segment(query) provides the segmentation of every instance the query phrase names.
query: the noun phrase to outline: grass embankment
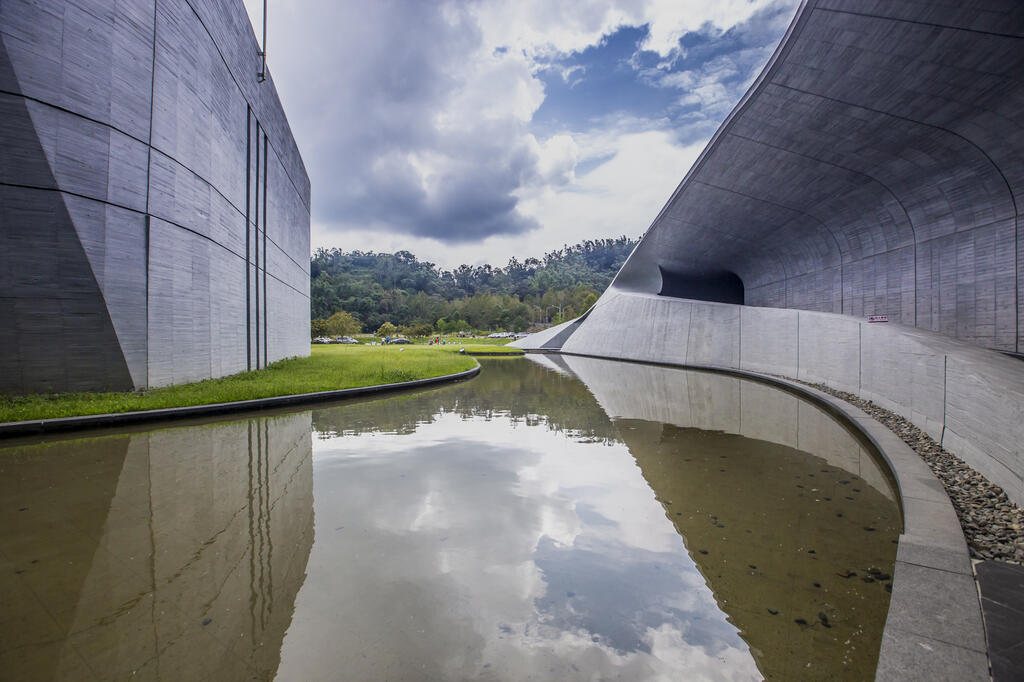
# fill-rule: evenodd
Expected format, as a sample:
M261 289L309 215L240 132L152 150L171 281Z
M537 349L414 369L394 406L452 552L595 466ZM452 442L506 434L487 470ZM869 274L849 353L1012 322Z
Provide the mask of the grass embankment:
M520 349L494 344L486 344L470 343L466 344L450 343L447 345L441 345L429 346L432 350L450 353L459 353L460 349L465 349L466 354L471 355L516 356L523 355L524 351Z
M435 352L434 348L410 346L331 346L313 346L311 357L287 359L272 364L265 369L187 384L136 392L52 394L41 394L19 397L0 397L0 422L17 421L199 405L401 382L452 374L473 368L478 363L467 355Z
M501 339L489 338L472 338L445 336L440 336L446 343L442 345L426 346L434 350L457 353L464 347L467 355L512 356L524 355L522 349L506 347L513 339L505 338ZM414 343L427 345L435 336L429 337L413 337Z

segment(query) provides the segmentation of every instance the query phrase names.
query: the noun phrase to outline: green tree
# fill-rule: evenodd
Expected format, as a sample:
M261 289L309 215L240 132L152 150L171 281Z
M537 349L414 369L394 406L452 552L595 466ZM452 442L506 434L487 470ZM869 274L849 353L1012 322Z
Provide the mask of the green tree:
M407 325L400 328L401 332L409 336L430 336L434 334L434 326L426 323L420 323L418 324Z
M428 324L443 332L447 328L490 330L523 328L540 320L562 321L582 314L605 289L636 244L633 239L621 238L586 241L547 253L542 258L510 259L505 267L464 265L450 270L442 270L431 263L418 260L411 252L383 253L318 249L311 259L310 277L311 317L326 319L338 311L346 311L362 322L363 330L375 330L387 321L401 328Z
M311 333L311 338L316 338L325 336L329 333L328 328L327 321L321 318L311 319L310 325Z
M357 334L362 331L362 326L358 319L348 312L343 311L339 311L328 317L326 322L328 333L333 336L340 336Z
M385 321L377 330L375 335L379 337L392 336L396 334L397 330L396 326L390 322Z

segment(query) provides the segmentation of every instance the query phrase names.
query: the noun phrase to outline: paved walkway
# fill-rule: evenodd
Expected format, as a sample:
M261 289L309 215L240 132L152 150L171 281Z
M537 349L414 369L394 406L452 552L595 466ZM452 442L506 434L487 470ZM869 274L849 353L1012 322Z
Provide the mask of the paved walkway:
M1024 680L1024 566L998 561L982 561L975 564L975 571L979 585L993 678L994 682L1012 682Z

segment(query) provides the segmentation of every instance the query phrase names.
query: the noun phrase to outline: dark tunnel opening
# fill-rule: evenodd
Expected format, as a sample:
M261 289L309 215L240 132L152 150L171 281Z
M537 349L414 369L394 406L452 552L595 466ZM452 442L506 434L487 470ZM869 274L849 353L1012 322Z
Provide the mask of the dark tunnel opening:
M662 283L659 295L680 298L744 305L744 286L742 280L734 273L727 271L695 272L674 272L659 265Z

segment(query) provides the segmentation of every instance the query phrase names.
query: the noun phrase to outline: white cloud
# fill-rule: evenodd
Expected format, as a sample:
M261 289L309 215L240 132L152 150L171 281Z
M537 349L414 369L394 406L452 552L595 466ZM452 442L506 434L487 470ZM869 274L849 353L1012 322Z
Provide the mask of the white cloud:
M702 144L679 144L663 120L612 118L587 130L564 130L539 138L530 123L546 97L540 71L553 67L568 84L589 77L583 67L552 66L551 58L586 49L624 25L650 27L644 46L670 61L678 57L677 39L690 30L726 31L777 0L631 0L554 3L542 0L424 3L389 1L353 5L325 0L282 0L270 4L269 63L313 183L313 246L385 251L405 249L447 267L463 262L503 264L509 256L533 256L582 239L641 234L699 152ZM723 58L692 72L645 74L652 83L681 90L678 105L702 107L698 137L706 140L708 121L721 119L736 99L736 89L722 81L743 76L751 67ZM250 11L259 21L262 2L245 0ZM593 164L608 159L581 175L577 163Z
M548 251L583 240L624 235L635 237L645 231L675 187L703 149L703 143L680 145L669 131L653 129L628 134L622 130L644 126L643 121L625 120L605 130L586 134L560 135L540 146L541 167L562 168L571 175L570 159L586 160L611 157L586 174L563 184L544 184L522 191L519 207L523 214L537 221L544 229L513 237L493 236L478 244L452 245L429 239L418 239L397 235L380 235L364 231L347 232L342 239L332 233L314 235L314 245L352 249L373 239L384 250L408 249L422 258L447 268L463 263L504 265L510 257L539 256Z
M622 26L649 26L649 33L643 44L644 49L656 52L663 57L669 57L677 50L679 39L686 33L707 26L724 31L748 19L759 11L774 4L776 0L631 0L581 0L569 3L558 3L547 0L520 0L514 3L503 0L487 0L476 5L474 12L481 26L484 43L492 47L508 46L525 51L528 55L547 56L577 52L599 43L601 39Z
M331 679L340 669L353 679L380 677L383 669L393 678L463 679L480 677L485 665L503 679L524 679L540 671L573 667L580 677L660 680L687 679L757 679L757 671L749 649L726 618L624 443L586 444L542 424L526 425L498 412L470 420L453 413L441 414L405 433L354 433L313 440L316 538L282 649L279 676L289 679ZM654 561L664 583L635 585L630 609L640 620L604 627L606 596L588 576L631 574ZM570 559L580 571L580 585L571 605L562 591L554 592L560 567L551 552ZM607 640L607 634L626 628L632 637L626 648ZM606 521L600 525L584 521L581 507Z
M707 25L720 31L724 31L751 18L755 13L774 4L774 0L715 0L711 2L704 0L651 0L644 5L644 16L650 27L649 33L643 44L644 49L656 52L663 57L670 57L677 49L679 39L688 32L696 31Z

